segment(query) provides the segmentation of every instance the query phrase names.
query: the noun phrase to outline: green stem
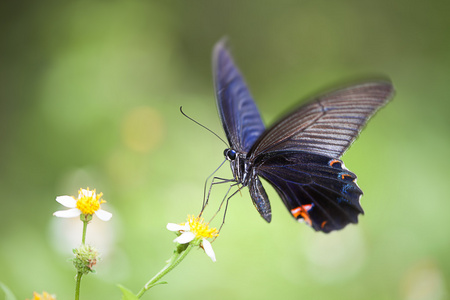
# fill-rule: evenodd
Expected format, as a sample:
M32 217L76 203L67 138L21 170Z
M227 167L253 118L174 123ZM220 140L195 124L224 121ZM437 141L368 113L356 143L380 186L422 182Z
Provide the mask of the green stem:
M87 222L83 222L83 228L82 241L82 245L85 245L85 241L87 228Z
M85 241L86 237L87 226L89 222L92 218L92 216L90 215L81 215L81 219L83 223L82 243L82 245L85 245Z
M83 223L82 241L82 245L85 245L86 234L87 230L87 226L89 222L92 218L92 215L82 215L84 214L80 215L80 219ZM77 274L76 281L75 300L79 300L79 299L81 280L83 273L78 271Z
M157 285L159 280L173 269L185 258L192 248L194 244L190 243L187 246L187 248L185 244L180 244L177 249L169 260L166 266L157 273L153 278L148 281L137 295L138 299L139 298L148 290L152 287L156 285Z
M79 300L80 288L82 275L84 275L80 272L78 272L77 275L76 282L75 299L75 300Z

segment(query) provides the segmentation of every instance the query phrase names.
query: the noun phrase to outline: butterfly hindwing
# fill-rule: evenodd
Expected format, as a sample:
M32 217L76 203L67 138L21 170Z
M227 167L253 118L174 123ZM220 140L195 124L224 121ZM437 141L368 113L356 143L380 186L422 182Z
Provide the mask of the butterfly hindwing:
M232 149L243 153L247 153L265 129L258 110L250 93L226 46L226 41L222 40L216 44L213 54L213 71L218 111L228 140Z
M329 232L343 228L348 224L358 222L358 214L364 213L359 201L362 192L356 183L356 176L345 168L342 161L311 153L301 152L284 151L268 155L255 162L257 174L267 180L277 191L292 216L299 220L303 220L317 231Z

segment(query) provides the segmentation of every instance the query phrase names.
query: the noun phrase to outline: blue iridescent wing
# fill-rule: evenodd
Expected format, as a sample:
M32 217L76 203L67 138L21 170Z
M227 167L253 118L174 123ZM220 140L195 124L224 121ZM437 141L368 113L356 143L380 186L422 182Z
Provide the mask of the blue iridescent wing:
M302 106L266 130L250 151L253 159L260 155L277 151L301 151L313 153L333 158L338 158L344 153L356 138L371 116L391 99L395 90L390 82L369 82L352 86L321 96Z
M221 40L215 46L213 54L213 72L217 105L222 124L228 140L232 149L242 153L247 153L261 134L264 132L265 128L258 110L250 93L226 46L226 40Z
M350 223L357 223L359 214L364 213L359 201L362 193L356 182L356 175L346 169L342 162L337 159L331 159L325 156L304 152L282 151L261 157L255 162L257 174L267 180L276 190L292 216L298 220L304 221L317 231L328 232L341 229Z

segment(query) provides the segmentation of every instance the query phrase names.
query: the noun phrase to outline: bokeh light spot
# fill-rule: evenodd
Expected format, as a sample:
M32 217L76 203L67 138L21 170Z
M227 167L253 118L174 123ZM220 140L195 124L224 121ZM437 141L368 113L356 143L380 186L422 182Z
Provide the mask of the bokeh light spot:
M309 271L315 280L319 282L331 282L344 280L356 274L361 269L366 257L366 253L363 240L359 229L354 226L348 226L344 231L336 232L327 235L321 234L316 234L312 236L312 240L309 241L306 249L306 253L309 264Z
M433 260L426 259L420 261L415 264L404 274L403 283L401 286L402 299L411 300L436 300L445 298L445 289L443 276L437 265Z
M123 142L128 148L141 153L146 153L160 145L165 131L163 119L158 111L150 107L144 106L135 108L127 113L122 122L122 138Z

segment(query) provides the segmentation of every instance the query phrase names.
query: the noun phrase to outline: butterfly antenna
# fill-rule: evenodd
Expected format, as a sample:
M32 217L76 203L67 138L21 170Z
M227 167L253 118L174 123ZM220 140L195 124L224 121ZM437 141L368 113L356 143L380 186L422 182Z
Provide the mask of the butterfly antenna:
M187 114L184 113L182 109L182 106L180 106L180 111L184 116L198 125L202 127L207 130L213 134L223 142L227 147L229 146L227 142L226 142L217 134L210 129L200 123L187 115Z

